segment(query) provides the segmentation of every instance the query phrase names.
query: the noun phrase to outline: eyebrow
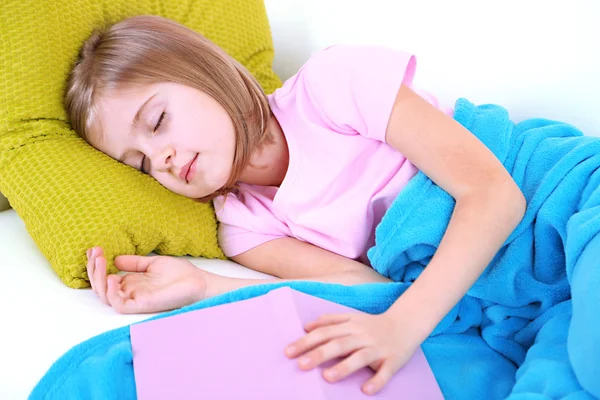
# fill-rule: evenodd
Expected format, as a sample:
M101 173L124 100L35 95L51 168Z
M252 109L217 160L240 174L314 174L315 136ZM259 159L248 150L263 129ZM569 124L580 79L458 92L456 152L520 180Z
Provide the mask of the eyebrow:
M131 126L132 130L139 124L140 119L143 114L146 107L157 94L154 94L144 102L135 115L133 119L132 124ZM123 163L126 156L128 152L126 152L120 157L119 157L118 161Z

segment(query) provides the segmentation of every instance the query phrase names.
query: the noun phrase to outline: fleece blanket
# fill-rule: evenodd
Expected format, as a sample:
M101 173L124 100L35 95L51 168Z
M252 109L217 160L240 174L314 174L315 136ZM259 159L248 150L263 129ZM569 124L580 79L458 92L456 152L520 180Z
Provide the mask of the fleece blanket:
M476 106L463 98L455 105L455 119L472 132L496 154L522 189L529 203L525 217L469 292L440 323L422 347L446 399L591 399L600 397L600 316L597 310L600 300L600 270L597 266L600 253L600 139L585 136L573 126L543 119L531 119L514 125L504 108L494 105ZM420 172L400 194L377 228L375 245L369 252L372 267L395 282L349 286L311 282L284 283L297 290L373 314L384 312L418 276L433 255L449 221L454 205L453 199ZM30 399L136 399L129 326L125 326L97 336L74 347L55 363L32 391ZM158 318L262 295L284 284L276 283L243 288L154 318Z

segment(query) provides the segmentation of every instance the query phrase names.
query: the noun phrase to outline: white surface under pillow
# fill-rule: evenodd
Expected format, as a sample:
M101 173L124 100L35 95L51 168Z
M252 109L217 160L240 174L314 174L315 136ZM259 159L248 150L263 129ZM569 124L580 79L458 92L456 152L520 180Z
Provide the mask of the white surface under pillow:
M122 315L100 302L96 295L89 289L72 289L62 284L27 232L24 224L14 210L0 212L0 300L3 322L0 331L0 399L26 399L33 387L46 372L52 363L75 345L101 333L148 318L150 314L138 315ZM246 268L230 261L187 258L199 267L218 274L245 278L268 278L268 276Z

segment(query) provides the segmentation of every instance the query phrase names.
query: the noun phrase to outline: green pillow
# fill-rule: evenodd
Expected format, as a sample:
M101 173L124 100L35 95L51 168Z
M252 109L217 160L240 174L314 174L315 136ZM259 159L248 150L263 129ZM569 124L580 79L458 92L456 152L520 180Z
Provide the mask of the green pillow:
M147 254L152 251L168 255L187 255L210 258L225 258L217 243L217 221L211 204L203 204L168 191L150 177L112 159L88 145L72 130L63 107L63 96L66 79L81 46L92 30L134 15L158 15L175 20L203 34L247 67L268 94L282 84L272 69L273 47L266 11L262 0L3 0L0 6L0 99L0 189L25 223L29 233L62 281L72 288L88 287L85 250L98 244L105 249L111 272L117 272L111 259L118 254Z

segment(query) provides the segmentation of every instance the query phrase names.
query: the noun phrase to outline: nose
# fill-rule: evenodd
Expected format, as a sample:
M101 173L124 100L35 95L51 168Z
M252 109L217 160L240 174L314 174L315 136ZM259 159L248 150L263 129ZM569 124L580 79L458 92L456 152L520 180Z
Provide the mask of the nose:
M160 151L153 157L152 162L153 166L157 171L162 172L167 172L172 168L173 164L172 165L175 155L175 148L168 146Z

